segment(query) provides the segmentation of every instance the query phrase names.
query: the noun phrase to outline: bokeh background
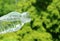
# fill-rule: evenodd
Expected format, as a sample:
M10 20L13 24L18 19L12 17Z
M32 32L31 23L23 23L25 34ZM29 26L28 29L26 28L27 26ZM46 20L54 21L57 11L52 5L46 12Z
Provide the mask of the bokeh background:
M16 11L21 13L24 12L28 12L31 17L32 21L31 19L31 22L27 23L19 30L15 32L8 33L4 34L0 34L0 41L60 41L60 0L0 0L0 17L4 15L10 13L8 12Z

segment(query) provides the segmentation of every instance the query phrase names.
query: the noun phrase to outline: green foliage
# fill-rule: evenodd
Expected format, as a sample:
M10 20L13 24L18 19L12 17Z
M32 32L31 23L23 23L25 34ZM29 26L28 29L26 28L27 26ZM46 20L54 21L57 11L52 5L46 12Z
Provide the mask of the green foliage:
M60 0L18 0L16 4L16 1L14 0L3 0L5 1L0 0L0 16L1 16L8 13L12 11L25 12L29 12L30 15L32 20L31 21L30 23L26 23L19 31L9 33L2 35L0 35L0 41L60 41Z

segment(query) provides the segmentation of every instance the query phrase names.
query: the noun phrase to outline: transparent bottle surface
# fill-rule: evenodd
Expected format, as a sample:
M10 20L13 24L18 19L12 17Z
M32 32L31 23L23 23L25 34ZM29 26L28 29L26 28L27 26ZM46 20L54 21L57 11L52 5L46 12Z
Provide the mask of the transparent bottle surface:
M1 17L0 18L0 34L10 32L16 31L20 29L21 29L22 26L26 23L31 21L31 19L27 12L25 12L21 14L17 12L10 12L12 13L8 13L8 14Z

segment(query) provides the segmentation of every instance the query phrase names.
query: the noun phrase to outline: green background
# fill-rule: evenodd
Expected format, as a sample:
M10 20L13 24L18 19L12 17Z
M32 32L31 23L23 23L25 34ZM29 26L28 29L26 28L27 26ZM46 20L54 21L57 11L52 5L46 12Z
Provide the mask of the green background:
M32 21L31 19L31 22L27 23L19 30L15 32L8 33L4 34L0 34L0 41L60 41L60 0L0 0L0 16L2 16L9 13L9 12L16 11L21 13L24 12L28 12L31 17Z

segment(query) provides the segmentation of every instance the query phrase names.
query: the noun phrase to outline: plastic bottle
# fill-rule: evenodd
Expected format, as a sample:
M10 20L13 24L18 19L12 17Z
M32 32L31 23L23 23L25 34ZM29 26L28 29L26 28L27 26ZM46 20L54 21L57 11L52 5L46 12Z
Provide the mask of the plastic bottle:
M8 14L1 17L0 18L0 34L6 33L9 32L17 31L17 30L21 29L22 26L26 23L31 21L31 19L28 13L26 12L22 13L22 14L18 12L12 12L8 13Z

